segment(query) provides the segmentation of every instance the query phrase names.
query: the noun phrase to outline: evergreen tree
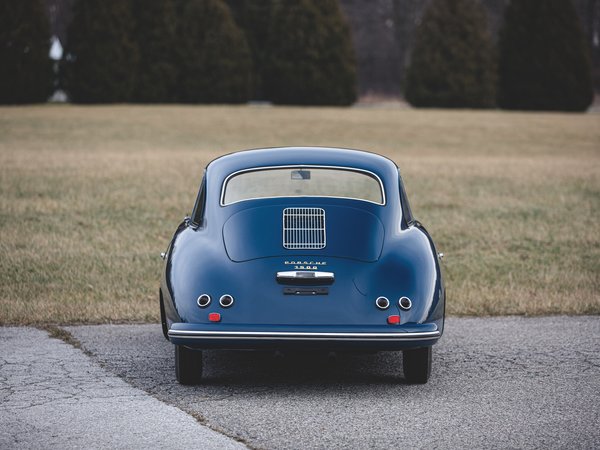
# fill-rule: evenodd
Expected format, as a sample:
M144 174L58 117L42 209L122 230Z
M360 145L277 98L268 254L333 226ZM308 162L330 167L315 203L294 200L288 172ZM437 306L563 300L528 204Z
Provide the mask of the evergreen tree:
M178 17L178 43L179 73L178 100L187 103L240 103L249 101L252 78L252 62L249 48L244 33L236 24L227 5L221 0L179 0Z
M417 29L411 63L406 75L405 97L413 106L422 107L476 108L485 108L493 106L495 98L495 68L493 47L484 11L478 0L433 0L425 12L421 23Z
M267 98L276 104L322 105L351 105L356 99L356 62L349 27L343 15L337 0L295 0L284 2L277 2L271 18L268 53L265 63L263 82Z
M68 32L68 40L62 65L65 89L74 103L108 103L129 101L133 93L138 56L137 48L131 38L133 21L129 2L121 0L78 0L74 8L74 16Z
M52 62L49 57L50 41L49 23L42 0L0 0L0 103L11 104L45 102L52 92L53 80Z
M133 0L133 15L135 19L134 39L139 51L139 63L137 67L136 85L134 91L133 100L141 102L169 102L175 100L175 89L177 81L177 72L174 54L177 45L176 34L176 15L175 4L173 0Z
M576 11L570 0L512 0L505 12L505 22L500 34L498 103L503 108L525 110L550 110L585 111L593 100L590 56Z
M270 26L276 0L227 0L229 5L235 18L236 22L244 32L251 51L253 66L253 77L252 98L259 100L266 100L265 90L263 85L264 71L269 54Z

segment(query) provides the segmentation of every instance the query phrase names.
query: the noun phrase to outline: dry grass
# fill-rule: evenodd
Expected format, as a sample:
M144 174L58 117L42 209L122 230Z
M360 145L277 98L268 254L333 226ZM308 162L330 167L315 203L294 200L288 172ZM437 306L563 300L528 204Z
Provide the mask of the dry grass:
M204 164L220 154L243 148L285 145L329 145L367 149L387 155L401 165L416 216L426 224L445 256L449 314L600 314L600 115L538 114L362 108L336 109L249 107L95 107L47 106L24 108L0 108L0 324L148 321L158 320L157 292L161 261L157 255L164 250L178 221L191 209Z

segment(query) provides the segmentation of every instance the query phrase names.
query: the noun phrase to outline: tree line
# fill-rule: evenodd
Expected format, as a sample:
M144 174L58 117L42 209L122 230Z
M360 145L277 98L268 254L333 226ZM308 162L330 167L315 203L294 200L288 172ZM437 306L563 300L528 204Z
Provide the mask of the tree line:
M590 52L573 3L569 0L511 0L507 6L497 45L492 42L483 7L478 0L433 0L426 11L416 32L411 64L408 68L404 90L407 100L415 106L431 107L484 108L499 106L504 109L585 111L594 99Z
M62 70L65 89L73 101L82 103L117 102L243 103L253 98L259 85L266 100L276 103L295 103L349 105L356 100L355 70L349 29L343 19L337 0L302 0L288 4L277 1L248 2L240 7L236 21L228 4L221 0L87 0L76 3Z
M75 103L137 102L142 103L244 103L250 100L263 100L278 104L323 105L351 105L357 98L356 63L351 33L337 0L107 0L79 0L75 3L63 59L55 67L48 58L49 28L42 0L0 0L0 104L44 102L58 83ZM505 10L505 19L497 44L492 40L485 13L479 0L431 0L417 29L410 63L404 80L398 80L408 102L419 107L488 108L497 106L508 109L581 111L587 109L593 98L590 56L572 0L511 0Z

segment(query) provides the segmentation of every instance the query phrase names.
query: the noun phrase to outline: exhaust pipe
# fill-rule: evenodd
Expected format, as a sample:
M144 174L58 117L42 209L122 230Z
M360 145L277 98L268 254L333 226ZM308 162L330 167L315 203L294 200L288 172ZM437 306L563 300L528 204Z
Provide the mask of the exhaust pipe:
M197 302L198 306L202 308L206 308L211 302L211 298L210 295L206 294L203 294L198 297Z
M226 295L221 296L219 300L219 304L224 308L227 308L232 306L234 302L234 298L230 295L228 294L224 294Z
M384 310L388 308L390 304L389 299L383 296L381 296L377 298L375 303L376 303L377 308Z

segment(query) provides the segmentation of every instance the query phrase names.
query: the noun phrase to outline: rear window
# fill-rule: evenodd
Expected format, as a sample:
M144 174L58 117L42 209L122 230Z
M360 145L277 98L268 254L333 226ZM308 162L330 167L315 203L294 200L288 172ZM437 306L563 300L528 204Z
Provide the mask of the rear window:
M345 168L317 167L301 167L269 168L254 169L236 173L230 176L225 180L222 192L221 202L223 206L246 200L263 198L286 197L331 197L355 199L383 205L386 201L381 181L376 175L370 172L357 169Z

